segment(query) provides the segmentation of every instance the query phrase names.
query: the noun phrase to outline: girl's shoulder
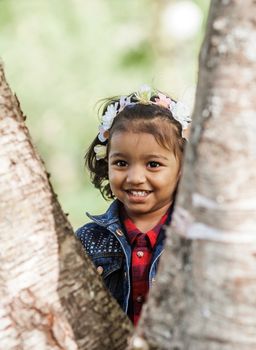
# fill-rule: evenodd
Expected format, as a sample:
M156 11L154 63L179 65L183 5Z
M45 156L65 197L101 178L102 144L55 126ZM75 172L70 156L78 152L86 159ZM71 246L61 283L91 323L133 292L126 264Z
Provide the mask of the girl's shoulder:
M97 235L98 236L97 234L100 233L108 234L108 230L105 229L105 228L94 222L89 222L79 228L75 231L75 235L81 240L86 237Z
M93 256L96 254L108 252L121 252L120 244L114 234L107 229L107 227L104 227L94 222L91 222L84 225L77 230L76 230L75 234L82 244L85 250L89 255Z
M113 225L115 226L119 221L119 202L115 200L110 206L104 214L98 215L90 215L88 212L87 215L92 221L84 225L77 229L75 233L77 237L81 242L87 252L93 253L103 251L103 252L108 251L114 249L119 249L120 244L117 239L113 233Z

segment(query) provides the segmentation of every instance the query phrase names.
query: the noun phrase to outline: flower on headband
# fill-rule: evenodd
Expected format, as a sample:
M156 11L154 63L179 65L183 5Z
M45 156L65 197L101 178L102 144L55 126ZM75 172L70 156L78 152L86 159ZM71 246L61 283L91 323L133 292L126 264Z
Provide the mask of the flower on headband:
M99 128L99 133L98 137L101 142L102 142L106 141L107 137L106 133L111 127L114 119L118 111L118 102L114 103L116 104L112 104L107 107L107 111L105 113L102 118L102 123Z
M96 155L96 160L104 159L106 157L107 151L107 147L105 145L101 145L99 144L94 147L94 151Z
M172 102L172 100L168 97L161 93L158 93L159 98L156 98L155 101L156 104L164 107L168 109L169 109L170 106Z
M170 107L170 111L172 112L174 119L175 119L181 124L183 129L186 129L188 125L191 121L191 119L189 116L189 110L187 106L183 103L180 101L174 102L176 101L171 101Z
M105 129L101 124L99 127L99 131L98 138L101 142L105 142L108 138L109 137L109 133L108 129Z
M135 93L135 95L139 103L146 104L147 104L151 103L150 99L152 95L152 91L150 87L149 86L145 84L146 85L142 85L139 89L138 92Z
M110 129L110 128L112 125L114 119L117 113L118 102L114 103L116 104L112 104L107 107L107 111L105 113L102 118L102 125L106 131L107 130Z
M121 96L119 103L120 107L118 112L121 112L126 106L131 104L131 97Z
M131 100L131 97L121 96L120 100L119 101L109 105L107 108L107 110L103 116L101 125L99 127L99 132L98 137L101 142L103 142L107 140L109 136L109 131L108 131L111 127L113 123L113 121L117 114L123 110L126 106L132 104L130 100Z

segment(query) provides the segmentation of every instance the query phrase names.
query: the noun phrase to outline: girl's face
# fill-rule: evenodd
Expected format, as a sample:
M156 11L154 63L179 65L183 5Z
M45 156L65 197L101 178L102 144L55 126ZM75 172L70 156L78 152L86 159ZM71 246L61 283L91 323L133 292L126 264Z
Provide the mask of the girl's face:
M154 216L159 215L159 219L167 210L173 200L173 195L179 178L180 168L179 160L175 158L174 154L170 151L158 144L153 135L146 133L122 132L117 132L113 134L110 143L110 147L108 159L109 169L109 179L112 192L123 204L127 213L131 218L146 214Z

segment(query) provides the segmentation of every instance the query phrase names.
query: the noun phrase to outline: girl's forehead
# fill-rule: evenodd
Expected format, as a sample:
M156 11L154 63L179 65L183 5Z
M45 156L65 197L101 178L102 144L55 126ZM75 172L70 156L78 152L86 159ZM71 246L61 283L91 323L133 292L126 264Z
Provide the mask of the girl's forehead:
M111 138L109 146L111 152L119 150L123 152L136 153L146 153L159 152L170 153L170 150L168 150L158 142L155 136L150 133L143 132L123 131L118 131L113 134Z
M110 142L111 143L122 143L120 144L127 143L134 143L139 142L142 140L149 140L154 143L154 140L156 143L156 138L152 133L146 132L142 132L131 130L128 130L124 131L115 131L112 135Z

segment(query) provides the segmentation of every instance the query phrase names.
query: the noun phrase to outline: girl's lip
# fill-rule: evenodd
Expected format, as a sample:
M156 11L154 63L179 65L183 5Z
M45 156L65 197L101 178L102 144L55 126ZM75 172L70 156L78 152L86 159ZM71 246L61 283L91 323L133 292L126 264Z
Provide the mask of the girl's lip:
M147 193L152 192L152 190L140 189L130 188L132 189L125 189L126 192L133 192L131 191L136 192L149 192Z

